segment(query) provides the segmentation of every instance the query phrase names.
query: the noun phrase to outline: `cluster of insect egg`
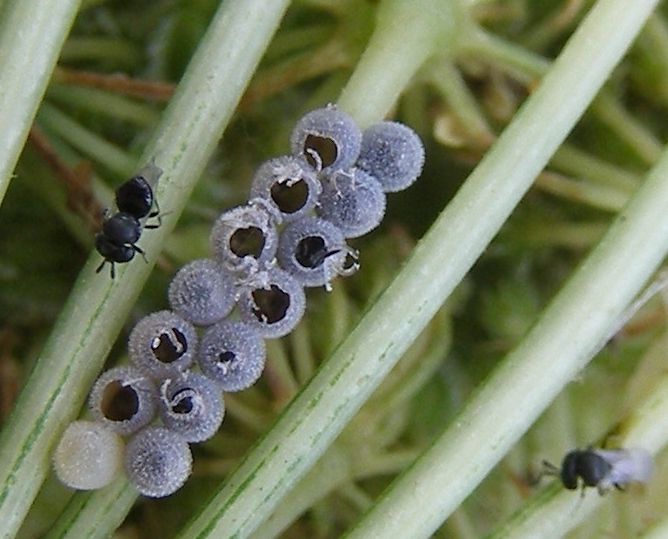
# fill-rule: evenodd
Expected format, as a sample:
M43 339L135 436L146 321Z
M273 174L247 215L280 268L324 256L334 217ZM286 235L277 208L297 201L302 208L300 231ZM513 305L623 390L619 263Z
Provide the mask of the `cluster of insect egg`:
M357 253L345 241L365 234L381 223L385 209L385 193L403 190L419 177L425 156L422 144L416 133L400 123L380 122L362 133L351 117L332 106L310 112L298 122L291 135L291 155L271 159L258 168L253 180L248 204L226 211L216 220L211 233L212 258L193 261L177 272L168 291L171 310L154 313L140 320L129 337L130 366L114 368L102 374L93 387L89 403L96 422L76 422L67 430L55 455L56 470L62 481L76 488L98 488L113 478L114 467L123 459L127 477L143 496L164 497L181 487L190 473L192 459L188 443L205 441L217 431L224 417L223 392L241 391L255 383L263 372L266 351L264 339L277 338L292 332L305 311L304 287L329 286L336 275L351 275L357 268ZM124 450L109 432L132 437ZM151 424L158 415L163 426ZM196 362L200 372L190 369Z

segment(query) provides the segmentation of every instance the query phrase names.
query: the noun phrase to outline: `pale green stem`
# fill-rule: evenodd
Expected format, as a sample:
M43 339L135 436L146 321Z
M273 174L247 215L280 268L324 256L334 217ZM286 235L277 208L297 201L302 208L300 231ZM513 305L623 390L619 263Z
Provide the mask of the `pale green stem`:
M632 41L657 0L638 0L630 10L627 0L602 0L572 38L553 68L417 247L401 272L347 338L320 368L311 382L297 395L271 429L258 443L211 501L179 537L188 538L250 535L278 504L281 497L304 476L422 330L492 239L553 153L574 125ZM391 106L400 90L391 86L408 81L405 76L395 77L393 69L405 73L401 62L414 61L401 56L402 49L413 50L419 60L423 58L422 48L414 46L411 41L424 42L408 30L411 22L416 30L424 32L423 23L410 16L398 30L402 39L371 39L371 45L383 48L382 54L368 50L358 69L368 75L355 73L351 80L351 88L344 90L346 109L360 115L363 124L380 120ZM431 20L441 15L412 3L415 12ZM390 45L399 55L400 61L390 54ZM371 72L374 78L361 84ZM435 498L443 497L442 487ZM370 96L378 96L381 106Z
M91 130L83 126L55 107L44 103L37 116L39 123L48 131L56 134L84 155L100 163L121 177L130 177L136 164L136 158L103 138Z
M361 460L356 458L351 464L353 467L353 476L356 480L360 480L378 475L386 475L398 473L404 469L420 455L418 449L404 449L380 454L364 455Z
M495 137L494 131L489 124L478 102L469 89L455 65L449 59L441 59L428 66L426 78L436 88L447 102L452 112L460 121L464 129L472 135L479 146L484 147L491 145Z
M282 58L298 50L309 49L317 46L323 42L323 37L333 32L335 26L326 24L314 24L309 26L299 27L289 30L283 30L272 42L264 58L264 62L270 62L277 58Z
M445 526L445 529L448 533L441 534L439 537L461 539L479 539L479 534L478 534L472 519L467 513L464 507L460 507L448 520Z
M647 53L652 55L653 61L659 64L661 72L665 74L668 67L668 27L664 18L661 13L656 13L648 20L642 40L644 42Z
M519 242L520 246L526 246L536 248L544 248L549 245L560 246L576 249L582 249L590 247L601 238L607 227L607 223L595 222L574 223L569 221L564 223L560 222L545 223L545 222L532 223L530 227L525 227Z
M265 431L270 421L270 417L259 412L253 407L244 402L241 398L232 394L228 394L224 397L226 409L226 414L231 417L234 417L246 427L257 433L261 433Z
M552 167L564 173L578 176L584 180L590 180L603 186L610 186L628 194L632 193L638 186L641 177L618 166L611 164L569 144L563 144L550 161Z
M44 539L103 539L110 536L110 532L114 530L121 524L137 498L138 494L127 482L126 478L122 475L109 485L100 491L81 493L75 494L56 523L50 529ZM82 516L91 512L95 514L95 519L81 518Z
M519 346L511 353L469 401L461 413L428 451L382 495L381 500L348 537L390 537L392 532L404 537L427 537L458 506L528 428L565 385L572 380L598 350L626 307L662 261L668 249L668 214L664 211L668 201L668 150L660 162L593 252L570 279ZM421 513L411 512L411 500L420 500ZM651 449L657 447L645 437L642 446ZM664 390L666 401L662 412L668 404L668 391ZM668 421L664 421L664 429L668 437Z
M662 146L659 141L644 124L639 121L608 92L603 91L592 105L592 110L602 122L614 131L617 136L629 146L646 164L651 165L657 161L662 151Z
M344 338L347 334L352 323L353 311L349 298L342 285L335 286L328 296L327 307L328 311L327 328L328 328L326 345L322 347L327 355L331 354Z
M109 117L116 121L121 120L131 122L142 127L151 126L157 123L160 117L159 112L152 106L111 92L94 88L79 87L70 85L52 84L49 88L47 96L55 101L67 104L82 110L86 110L102 116Z
M173 228L197 180L202 172L283 14L289 1L235 0L221 4L157 130L142 158L140 166L153 159L164 171L156 192L162 208L171 212L163 221L162 227L142 236L141 245L151 263L146 264L140 259L118 267L114 282L107 273L94 274L101 259L96 252L91 255L74 288L0 438L0 538L12 537L20 525L50 466L50 453L60 433L78 413L90 386L100 369L159 253L160 247ZM92 501L76 521L91 525L99 519L97 502ZM58 2L43 10L52 15Z
M594 184L584 181L571 179L552 172L543 172L536 181L536 188L552 193L567 199L586 204L599 209L616 212L624 206L629 197L629 193L615 188Z
M411 369L394 386L379 399L374 394L368 404L374 407L374 413L389 414L408 406L410 400L433 376L445 359L451 344L452 336L449 321L449 316L443 316L447 319L443 323L436 326L438 333L432 337L428 351L411 364Z
M338 488L336 493L354 506L359 512L363 512L369 509L373 502L372 498L362 489L354 483L347 483Z
M79 7L80 0L17 0L3 7L3 19L0 23L0 117L0 201L2 201L13 172L61 49Z
M279 340L271 340L267 342L267 361L264 374L268 384L271 388L274 395L279 402L284 402L290 400L297 391L299 386L294 376L283 342Z
M569 531L585 521L606 499L593 490L587 494L582 502L577 504L577 511L573 511L574 503L573 492L564 490L558 480L537 496L489 536L495 539L508 538L547 539L561 537ZM642 447L655 454L668 444L668 377L664 377L662 381L636 409L624 424L626 430L618 440L620 447ZM668 159L665 155L658 167L663 167L663 176L668 172Z
M60 62L95 61L102 60L106 62L112 62L117 65L130 66L137 64L141 61L142 56L139 50L127 40L114 38L98 37L72 37L64 43L60 58Z
M457 24L463 15L457 0L416 0L409 2L402 0L386 0L379 8L377 28L348 83L344 89L338 102L341 107L355 117L360 126L365 127L383 118L392 107L417 71L439 45L445 48L452 45L454 33L459 29Z
M460 52L470 54L474 57L479 56L498 63L510 71L519 79L529 83L545 74L550 67L551 62L547 59L522 47L482 30L465 33Z
M311 337L306 323L299 324L289 337L292 350L292 356L295 366L295 375L300 386L306 383L312 376L315 369L315 360L311 343Z
M255 532L249 536L253 539L267 539L279 537L282 531L310 507L337 488L349 481L351 477L349 456L340 450L337 445L333 445L322 457L308 474L303 477L296 487L287 495L283 499L278 507Z

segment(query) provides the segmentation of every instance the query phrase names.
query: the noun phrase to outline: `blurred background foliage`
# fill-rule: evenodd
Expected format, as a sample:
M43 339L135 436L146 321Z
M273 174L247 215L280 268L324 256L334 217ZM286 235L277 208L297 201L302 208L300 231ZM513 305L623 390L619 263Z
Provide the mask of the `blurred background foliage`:
M343 464L341 476L304 487L320 494L299 510L307 511L283 533L284 537L335 537L353 523L395 475L426 447L503 355L515 345L634 190L668 138L668 7L662 5L594 104L453 297L325 457ZM129 174L219 3L215 0L87 0L68 39L0 213L0 421L5 419L91 247L103 210L111 204L113 191ZM544 67L554 58L593 2L586 0L481 0L470 3L475 20L497 37L500 55L462 50L449 51L424 68L399 101L392 117L417 129L426 144L427 161L423 177L410 190L390 197L387 216L380 229L357 241L363 269L351 279L336 282L332 293L311 289L307 317L292 336L271 343L268 371L258 386L227 398L228 415L219 436L195 449L195 475L177 495L161 501L140 500L117 537L172 537L213 490L380 292L537 83L540 75L532 66ZM336 100L372 32L378 2L371 0L295 0L270 46L111 355L108 364L124 360L127 333L139 316L166 307L166 289L171 275L188 260L208 255L208 230L218 213L246 200L252 173L264 159L287 152L290 128L304 111ZM656 373L665 373L666 307L660 297L650 302L616 335L582 377L569 386L520 444L440 530L442 537L480 537L534 491L531 479L542 457L558 461L566 449L603 441L623 414L649 388ZM632 537L659 517L667 481L655 481L645 492L620 495L574 536ZM25 537L40 537L68 496L53 478L45 487L21 533Z

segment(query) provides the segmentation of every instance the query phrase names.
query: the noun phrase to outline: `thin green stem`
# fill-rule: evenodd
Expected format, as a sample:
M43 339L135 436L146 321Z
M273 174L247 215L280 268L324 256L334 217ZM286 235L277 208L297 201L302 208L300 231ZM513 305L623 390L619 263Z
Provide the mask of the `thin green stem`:
M428 66L426 78L441 94L448 104L452 112L460 121L464 129L469 132L479 147L489 147L495 138L495 134L478 102L464 81L459 71L451 61L443 59Z
M655 60L660 66L664 74L668 68L668 26L664 18L660 13L656 13L648 20L644 34L642 38L642 42L646 43L646 48L650 51Z
M3 19L0 23L0 114L0 191L0 203L3 198L37 110L60 52L61 47L69 31L81 0L64 0L56 2L49 0L22 0L3 6Z
M124 39L100 37L71 37L64 44L61 54L60 61L66 62L89 61L93 61L100 60L117 65L130 66L138 64L142 57L140 51L128 41Z
M381 454L364 455L362 460L356 460L351 464L354 468L353 475L356 480L372 477L378 475L386 475L399 473L415 460L419 455L418 449L403 449Z
M129 485L125 477L121 475L109 485L102 490L75 494L57 521L50 529L44 539L104 539L121 524L137 498L137 491ZM96 518L82 518L82 515L88 515L93 512Z
M547 59L522 47L480 29L476 31L466 33L459 51L494 61L502 65L520 80L528 83L540 78L549 70L551 62Z
M532 222L530 227L524 227L522 236L518 240L518 244L523 247L536 248L544 248L551 245L576 249L585 249L590 247L602 237L607 227L607 223L597 221L591 222L574 223L570 222Z
M640 190L627 206L598 246L570 279L525 338L469 401L454 423L416 463L394 483L374 508L351 533L350 537L385 537L390 530L402 536L425 537L440 525L504 455L563 388L589 361L627 306L659 265L668 250L668 216L664 209L668 201L668 149ZM409 499L422 499L420 515L411 514ZM655 449L659 441L650 442L645 435L642 446ZM667 385L662 396L667 400L661 409L665 415L668 404ZM662 429L655 429L668 436L668 420ZM446 480L449 488L442 490Z
M550 161L552 167L564 173L578 176L584 180L590 180L598 184L615 188L627 194L632 193L640 183L639 176L620 167L609 163L569 144L563 144Z
M543 172L536 181L536 187L547 192L560 196L566 199L586 204L592 207L608 211L617 212L624 206L629 197L629 193L619 189L590 183L590 182L568 178L556 173Z
M160 251L160 247L173 228L197 180L202 172L283 14L289 1L238 0L222 3L193 58L176 94L142 157L141 165L153 159L165 171L156 190L162 207L170 211L160 228L142 237L141 244L150 262L135 261L118 267L114 282L105 274L94 274L100 260L98 253L92 253L75 286L0 438L0 537L12 537L20 525L50 466L50 452L61 431L78 413L90 386L100 369ZM76 521L92 525L100 517L97 504L92 502ZM55 7L39 9L52 15ZM18 3L32 5L32 0Z
M354 483L346 483L337 489L337 494L342 497L354 506L359 512L363 512L369 509L373 502L371 496L364 491L364 490Z
M257 433L261 433L265 431L270 420L269 416L258 412L256 408L249 405L240 398L232 394L229 394L225 396L226 414L235 418L247 428Z
M309 470L411 344L493 238L547 161L574 125L632 41L658 0L638 0L630 10L627 0L602 0L574 36L542 83L420 243L400 273L355 328L284 411L270 431L259 442L212 500L179 536L186 539L249 534L273 511L282 496ZM371 39L370 45L350 83L341 96L345 106L363 125L381 119L392 105L411 71L400 63L423 58L424 38L413 36L413 31L425 32L425 22L419 20L418 15L435 21L441 14L411 3L412 15L394 26L402 39ZM405 50L418 51L410 60L401 53ZM611 35L608 29L614 25L617 30ZM544 118L552 118L547 126ZM395 69L403 75L395 76Z
M153 126L158 122L160 115L158 111L150 105L142 103L124 96L95 88L78 87L70 85L56 84L52 83L48 90L48 97L58 102L62 103L103 116L118 120L130 122L142 127Z
M271 62L277 58L281 58L298 50L310 49L317 46L323 41L323 37L331 35L333 31L334 27L328 24L314 24L309 26L299 27L288 30L283 30L272 42L264 58L264 62Z
M249 536L253 539L267 539L280 536L281 532L310 507L330 493L350 480L350 457L339 449L337 445L333 445L322 457L310 472L303 477L295 489L285 496L278 507L256 531Z
M56 134L86 156L100 163L121 177L130 177L136 164L136 158L120 148L109 142L93 131L83 126L55 107L44 103L38 114L38 122L48 131Z
M342 286L335 286L328 296L327 307L328 312L327 323L328 330L326 335L327 339L323 348L325 354L330 355L343 340L347 334L352 324L353 312L351 301Z
M365 127L383 117L391 108L417 71L440 44L444 49L453 45L459 22L464 15L458 0L416 0L410 3L403 0L385 0L379 8L377 27L351 78L342 93L338 103L341 107L352 115L361 126Z
M279 340L271 340L267 342L267 363L265 372L265 376L275 398L280 403L290 400L298 391L299 385L295 379L283 342Z
M628 145L646 164L651 165L657 161L662 151L662 146L658 139L649 131L647 127L626 110L609 92L603 91L593 103L592 110L600 120L613 130L618 137Z
M300 386L304 384L312 377L315 368L315 362L313 350L311 343L311 338L307 324L299 324L290 336L290 340L292 351L292 356L295 366L295 375Z

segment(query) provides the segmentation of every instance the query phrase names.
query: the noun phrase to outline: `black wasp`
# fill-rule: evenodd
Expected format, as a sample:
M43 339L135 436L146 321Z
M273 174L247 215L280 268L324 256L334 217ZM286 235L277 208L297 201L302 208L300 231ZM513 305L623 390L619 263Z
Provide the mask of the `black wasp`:
M161 223L160 210L151 185L156 183L163 171L153 163L149 163L144 169L121 185L115 192L115 200L118 212L114 214L105 216L101 231L96 235L95 244L96 249L105 258L95 271L99 273L108 261L111 266L111 278L115 278L115 263L125 263L133 259L136 253L140 253L145 258L144 251L136 245L140 237L143 228L151 229L159 227ZM158 224L143 225L141 219L156 217ZM156 210L151 211L154 205Z
M645 483L649 480L653 472L653 460L649 452L641 448L619 449L600 449L588 448L584 450L575 449L566 454L562 461L561 468L557 467L546 461L543 462L544 473L558 476L566 489L575 490L582 480L582 487L596 487L601 495L613 487L622 490L631 482Z

